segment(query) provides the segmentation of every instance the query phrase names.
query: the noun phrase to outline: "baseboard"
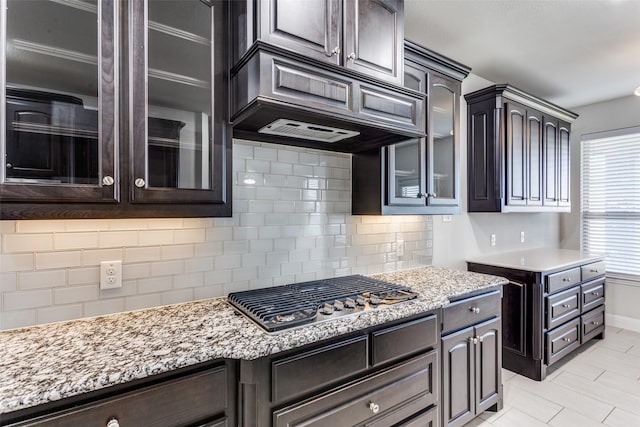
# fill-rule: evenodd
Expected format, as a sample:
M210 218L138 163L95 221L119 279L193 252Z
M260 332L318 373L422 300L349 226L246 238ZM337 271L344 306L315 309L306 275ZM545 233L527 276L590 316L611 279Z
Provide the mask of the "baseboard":
M606 325L611 326L638 332L640 332L640 319L606 313Z

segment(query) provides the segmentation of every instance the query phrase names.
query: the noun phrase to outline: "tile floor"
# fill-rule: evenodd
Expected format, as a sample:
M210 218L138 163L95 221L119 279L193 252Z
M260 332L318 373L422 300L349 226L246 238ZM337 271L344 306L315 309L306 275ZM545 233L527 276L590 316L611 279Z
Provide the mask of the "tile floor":
M466 427L535 427L539 426L574 427L608 426L617 427L640 427L640 333L611 327L607 327L605 340L594 340L581 351L565 363L561 362L561 366L549 373L543 382L534 381L503 369L504 399L504 409L497 413L487 412L466 425Z

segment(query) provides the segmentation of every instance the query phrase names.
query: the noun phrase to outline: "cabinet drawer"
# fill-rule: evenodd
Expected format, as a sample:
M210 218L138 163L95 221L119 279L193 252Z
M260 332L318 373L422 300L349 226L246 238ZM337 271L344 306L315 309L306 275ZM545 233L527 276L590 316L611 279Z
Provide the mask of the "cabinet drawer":
M399 425L402 427L439 427L438 419L439 421L439 415L438 406L424 412L419 415L404 422Z
M551 296L545 297L546 305L546 323L547 329L552 329L570 319L576 316L580 313L581 286L577 286L568 290L560 292Z
M435 403L438 392L437 374L438 370L438 351L434 351L341 388L330 391L320 396L289 407L284 408L273 413L273 423L274 427L313 426L339 426L358 425L368 420L372 421L388 416L393 413L405 418ZM376 404L377 412L371 409L372 404Z
M584 343L604 331L605 325L605 312L604 305L585 314L581 318L581 342Z
M501 291L497 290L492 292L454 302L443 309L443 326L442 335L460 329L500 315L501 307Z
M602 279L596 280L592 282L581 285L582 303L582 314L604 303L605 299L605 280L603 277Z
M575 268L568 270L548 275L546 278L546 292L550 294L555 292L575 285L581 282L581 268Z
M421 99L412 97L372 86L360 85L359 97L356 111L376 121L386 122L393 125L403 127L414 130L424 130L424 115L422 109L423 103Z
M546 346L547 364L550 365L556 362L576 348L580 346L580 319L577 318L551 331L545 333Z
M427 317L378 331L372 333L372 367L386 362L404 357L435 347L438 343L437 326L437 319L435 314Z
M416 416L406 420L407 416L415 414L415 403L412 400L390 414L364 424L365 427L387 427L392 425L398 427L437 427L438 411L438 406L435 406L428 410ZM414 411L412 412L407 411L405 407L410 407Z
M213 369L145 388L116 397L97 401L62 413L47 416L16 425L17 426L78 426L105 425L110 418L117 418L121 426L142 426L193 425L221 414L228 406L227 385L227 367L223 366ZM226 419L218 419L212 426L226 426Z
M368 369L368 336L365 335L298 354L294 356L272 362L272 398L274 402L279 402L323 388Z
M581 267L581 271L582 281L586 281L594 278L604 276L605 272L606 266L604 261L599 261L601 262L592 263Z

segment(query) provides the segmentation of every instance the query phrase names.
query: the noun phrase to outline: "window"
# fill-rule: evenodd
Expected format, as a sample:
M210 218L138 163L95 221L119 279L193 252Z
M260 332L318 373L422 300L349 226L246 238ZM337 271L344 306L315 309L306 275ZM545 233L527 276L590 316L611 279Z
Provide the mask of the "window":
M586 251L605 254L607 263L607 275L618 279L640 283L640 127L587 135L582 138L581 169L581 181L582 249Z

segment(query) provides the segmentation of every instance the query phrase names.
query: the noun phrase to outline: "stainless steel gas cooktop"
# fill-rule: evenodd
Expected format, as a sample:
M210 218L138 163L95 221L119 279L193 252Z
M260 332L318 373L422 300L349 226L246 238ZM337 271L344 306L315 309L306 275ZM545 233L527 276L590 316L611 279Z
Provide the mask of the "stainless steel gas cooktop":
M233 293L228 294L228 301L235 307L269 332L274 332L370 310L374 310L381 306L401 303L415 298L419 295L407 287L382 281L359 275L319 280Z

